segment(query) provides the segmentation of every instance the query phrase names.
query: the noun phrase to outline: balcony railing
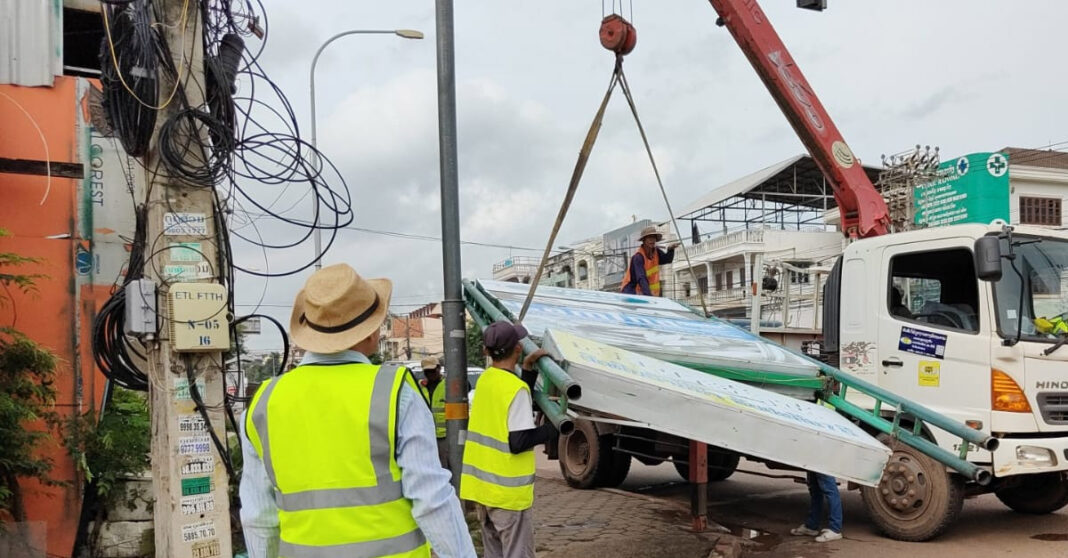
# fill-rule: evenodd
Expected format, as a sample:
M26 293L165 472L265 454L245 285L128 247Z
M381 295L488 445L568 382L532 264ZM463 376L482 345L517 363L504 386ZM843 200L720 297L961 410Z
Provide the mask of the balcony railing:
M764 240L764 229L748 229L733 232L722 236L718 236L701 242L692 249L692 255L696 256L723 249L735 245L750 243L762 243Z

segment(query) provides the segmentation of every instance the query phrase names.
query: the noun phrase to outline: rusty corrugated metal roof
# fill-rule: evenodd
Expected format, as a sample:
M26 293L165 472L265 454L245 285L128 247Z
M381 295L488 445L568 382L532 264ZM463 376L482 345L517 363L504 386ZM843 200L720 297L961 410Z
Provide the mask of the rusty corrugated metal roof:
M0 84L13 84L25 86L52 86L54 77L62 74L62 0L0 0Z
M1028 166L1055 169L1068 169L1068 153L1060 151L1006 147L1000 151L1009 156L1010 165Z

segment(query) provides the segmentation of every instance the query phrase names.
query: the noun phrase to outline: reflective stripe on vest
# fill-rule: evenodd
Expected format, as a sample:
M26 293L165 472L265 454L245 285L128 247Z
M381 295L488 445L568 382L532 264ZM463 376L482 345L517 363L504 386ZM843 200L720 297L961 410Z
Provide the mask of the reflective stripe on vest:
M445 381L443 377L435 387L433 394L430 394L426 385L420 383L419 386L420 391L430 406L434 420L437 439L446 437L446 426L445 405L446 401L445 388Z
M521 390L529 391L527 384L514 374L491 366L481 375L471 404L468 430L463 455L463 463L460 487L460 499L472 500L488 507L520 511L530 508L533 502L535 470L535 456L532 449L518 454L511 453L508 442L508 414L510 405Z
M305 365L267 383L253 397L246 422L247 437L263 461L279 508L280 534L280 555L290 558L348 556L376 556L429 557L429 547L411 514L412 503L402 495L399 466L395 462L397 404L399 392L405 382L418 391L408 371L400 367L351 364Z
M646 275L650 290L652 296L660 296L661 288L659 277L659 251L654 247L652 258L646 257L642 249L640 248L635 252L642 255ZM629 260L622 282L621 290L625 288L632 283L631 274L631 264ZM641 293L637 281L634 281L636 292Z

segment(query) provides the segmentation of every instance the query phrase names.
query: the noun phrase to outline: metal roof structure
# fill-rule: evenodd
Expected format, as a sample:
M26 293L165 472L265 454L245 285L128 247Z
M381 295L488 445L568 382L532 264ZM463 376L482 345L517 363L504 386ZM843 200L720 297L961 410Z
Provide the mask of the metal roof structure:
M803 225L821 222L824 210L837 206L832 191L820 169L809 155L802 153L745 176L717 188L686 206L677 218L695 223L701 221L753 225L757 224L782 226L795 225L799 228ZM880 168L865 166L865 170L874 183L878 178Z
M54 76L63 74L62 49L62 4L57 2L14 0L0 0L0 56L0 84L12 84L24 86L53 86Z

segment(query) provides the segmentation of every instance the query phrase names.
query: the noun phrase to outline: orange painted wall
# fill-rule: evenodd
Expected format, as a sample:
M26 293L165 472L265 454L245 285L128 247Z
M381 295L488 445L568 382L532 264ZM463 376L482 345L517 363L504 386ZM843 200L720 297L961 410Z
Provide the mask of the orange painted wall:
M81 180L52 178L50 187L46 177L0 174L0 226L13 235L0 241L0 249L42 259L42 263L25 267L25 271L47 275L38 281L37 291L29 294L12 293L13 302L0 309L0 324L13 326L58 356L56 411L66 416L98 407L104 379L94 367L88 342L92 313L106 298L108 289L80 284L75 269L75 256L79 246L86 247L91 239L82 239L77 224ZM46 156L37 124L47 143L50 160L80 163L77 118L82 118L77 78L59 77L53 88L30 88L0 84L0 157L44 160ZM53 479L71 482L69 487L44 487L35 482L23 483L29 521L44 521L47 527L47 555L70 557L80 509L81 487L72 461L57 439L41 450L54 460Z

